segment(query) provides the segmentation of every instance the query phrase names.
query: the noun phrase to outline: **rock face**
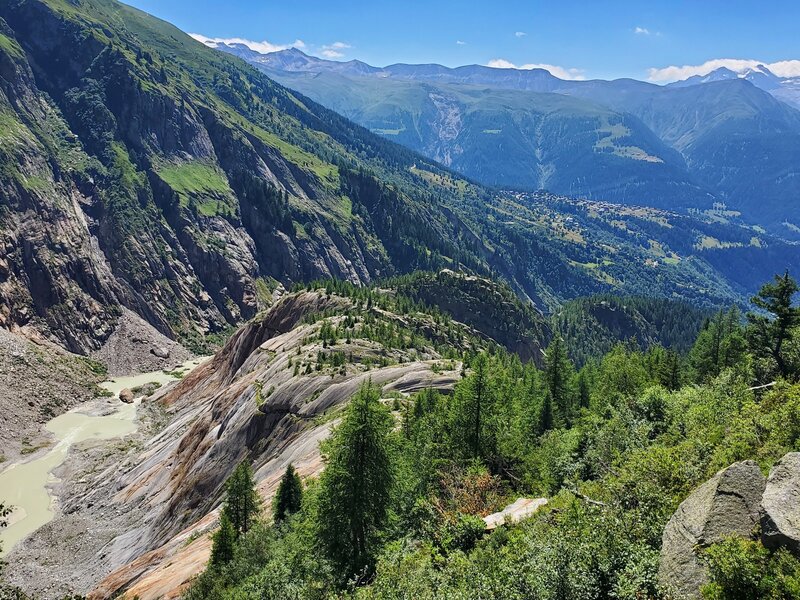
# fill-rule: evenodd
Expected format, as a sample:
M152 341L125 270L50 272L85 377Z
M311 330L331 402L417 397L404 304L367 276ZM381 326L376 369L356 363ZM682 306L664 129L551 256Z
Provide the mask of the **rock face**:
M800 453L794 452L785 455L771 470L762 499L761 514L762 543L769 548L785 547L796 553L800 553Z
M445 269L436 274L422 274L401 286L400 291L431 306L436 306L457 320L470 326L483 337L493 340L520 356L523 361L533 361L539 364L543 358L543 348L548 342L551 335L542 315L530 305L520 301L513 291L487 278L464 275Z
M660 584L670 587L683 597L695 598L700 596L700 589L708 580L707 572L696 551L732 535L750 537L758 523L760 501L765 488L765 479L755 461L742 461L724 469L694 491L687 499L683 501L669 521L663 533L659 575Z
M130 445L124 460L114 460L114 469L93 471L74 493L58 497L62 514L15 548L9 557L9 578L35 595L47 597L51 586L67 581L73 594L94 591L90 598L108 598L123 590L144 600L178 597L186 582L205 567L211 546L207 533L215 528L225 480L240 461L250 460L266 508L289 461L304 477L318 474L323 467L318 446L338 420L335 412L368 380L389 395L406 394L426 388L450 391L460 378L460 362L444 360L431 344L436 340L446 341L448 347L460 347L470 329L458 323L440 323L425 313L402 313L361 305L346 296L306 291L285 295L268 311L236 332L221 351L172 386L161 388L140 408L142 445ZM412 349L375 342L365 326L374 321L385 324L403 322L427 341ZM355 319L353 328L333 341L320 339L324 323L336 329ZM346 355L345 364L336 366L320 357ZM157 426L148 429L147 412L152 411ZM92 535L93 543L84 543L87 533Z
M175 28L114 1L82 0L74 11L43 0L0 2L0 111L4 116L0 138L0 327L34 326L71 351L86 354L98 351L120 326L119 319L126 308L166 336L192 342L246 320L270 304L269 285L333 277L359 284L411 270L467 265L477 273L497 272L515 281L517 267L482 240L472 207L448 186L433 187L412 172L412 166L434 175L440 168L284 88L245 65L201 45ZM519 287L537 299L541 277L527 276ZM475 187L469 202L484 203L483 190ZM549 260L567 268L566 260L554 254Z

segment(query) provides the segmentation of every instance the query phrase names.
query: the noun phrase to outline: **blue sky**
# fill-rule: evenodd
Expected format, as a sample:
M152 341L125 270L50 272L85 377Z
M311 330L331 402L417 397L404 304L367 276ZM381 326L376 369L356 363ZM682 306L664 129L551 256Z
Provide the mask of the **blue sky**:
M411 0L403 2L371 1L266 0L127 0L131 4L171 22L186 31L214 38L239 38L265 43L261 49L297 45L310 54L343 60L356 58L377 66L400 62L416 63L435 62L451 66L470 64L549 65L558 76L601 78L629 77L662 80L709 70L649 71L670 66L699 65L714 59L746 59L772 63L800 58L800 2L717 0L671 1L589 0L488 2L426 1ZM779 69L800 74L800 63L791 63Z

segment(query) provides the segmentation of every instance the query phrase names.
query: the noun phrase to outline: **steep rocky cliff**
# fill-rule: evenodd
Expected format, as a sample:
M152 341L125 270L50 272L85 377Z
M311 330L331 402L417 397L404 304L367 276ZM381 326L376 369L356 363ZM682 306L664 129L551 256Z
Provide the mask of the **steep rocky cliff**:
M113 0L9 0L0 6L0 327L32 325L69 350L85 354L98 350L119 327L120 316L128 309L162 333L197 350L270 304L276 285L330 276L361 284L410 271L448 269L504 279L519 297L547 309L577 295L644 287L704 303L735 299L745 292L701 259L679 260L658 267L633 250L625 229L625 256L600 260L601 247L564 225L574 218L533 214L519 198L506 198L462 179L429 160L377 136L276 83L238 58L212 50L166 23ZM770 272L784 257L769 261ZM620 271L612 276L597 266Z
M395 272L428 265L431 248L439 259L464 254L472 265L480 266L479 242L460 243L459 229L469 229L454 213L443 214L434 198L392 162L411 165L417 157L393 148L332 113L296 97L238 61L206 49L176 29L131 8L106 0L13 0L0 6L0 112L3 122L0 231L0 323L6 327L33 322L72 351L87 352L99 347L114 329L123 305L144 318L161 332L190 342L248 318L268 302L270 282L336 277L360 283ZM343 185L345 165L361 169L359 190ZM385 172L399 181L390 189L375 183L373 172ZM368 197L364 182L372 185L379 198ZM370 201L382 201L381 210L366 210Z

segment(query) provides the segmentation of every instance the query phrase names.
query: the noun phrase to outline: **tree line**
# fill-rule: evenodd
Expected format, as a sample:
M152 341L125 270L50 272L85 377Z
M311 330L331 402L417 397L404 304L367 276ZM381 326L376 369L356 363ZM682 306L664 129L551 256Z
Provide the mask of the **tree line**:
M357 392L322 451L326 467L320 476L303 484L290 464L273 501L271 521L260 517L248 464L241 465L230 480L209 566L185 595L189 598L242 598L415 597L668 598L657 582L658 549L664 524L684 497L713 473L734 461L752 457L766 468L789 450L800 450L800 309L792 303L798 286L787 273L762 288L745 319L736 308L717 313L704 324L691 350L681 355L656 346L647 350L621 342L603 356L576 369L559 337L553 338L541 369L498 349L464 357L462 379L448 395L429 389L405 399L382 400L379 388L367 384ZM792 597L800 587L800 561L783 551L773 552L747 540L727 540L705 553L713 581L702 592L707 598ZM548 508L518 526L487 534L481 517L521 495L549 497Z

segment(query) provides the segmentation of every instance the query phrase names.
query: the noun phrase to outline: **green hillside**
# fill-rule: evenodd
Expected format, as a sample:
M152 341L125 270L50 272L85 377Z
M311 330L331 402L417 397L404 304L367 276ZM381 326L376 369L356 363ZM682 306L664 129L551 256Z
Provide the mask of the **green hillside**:
M648 259L659 254L658 248L630 246L629 236L584 222L586 235L617 238L616 269L595 268L605 247L566 236L554 226L570 217L559 212L570 203L550 203L548 225L528 207L473 183L283 87L239 59L208 48L164 22L111 0L15 0L0 7L5 43L2 47L3 188L8 201L1 226L9 240L8 265L0 289L5 324L33 324L70 348L84 353L98 347L113 331L124 307L197 349L270 303L265 288L321 277L334 277L362 284L401 273L445 268L504 279L521 298L549 311L571 297L607 291L672 295L706 305L743 299L761 279L793 256L785 246L762 244L767 259L731 282L688 245L679 260L654 271ZM566 127L564 141L575 137L562 113L578 110L602 129L577 144L608 155L608 159L656 169L668 164L639 160L646 155L673 161L674 155L654 139L628 140L624 131L636 123L580 101L537 95L545 122L517 104L523 128ZM494 97L475 90L460 95L477 120L469 135L500 141L505 124L485 119ZM750 239L749 232L731 226L725 235ZM694 240L694 221L682 221L689 226L680 239ZM564 157L580 156L581 148L565 145ZM386 121L384 127L411 130L412 125ZM29 247L24 239L42 240ZM27 218L29 209L42 217Z

